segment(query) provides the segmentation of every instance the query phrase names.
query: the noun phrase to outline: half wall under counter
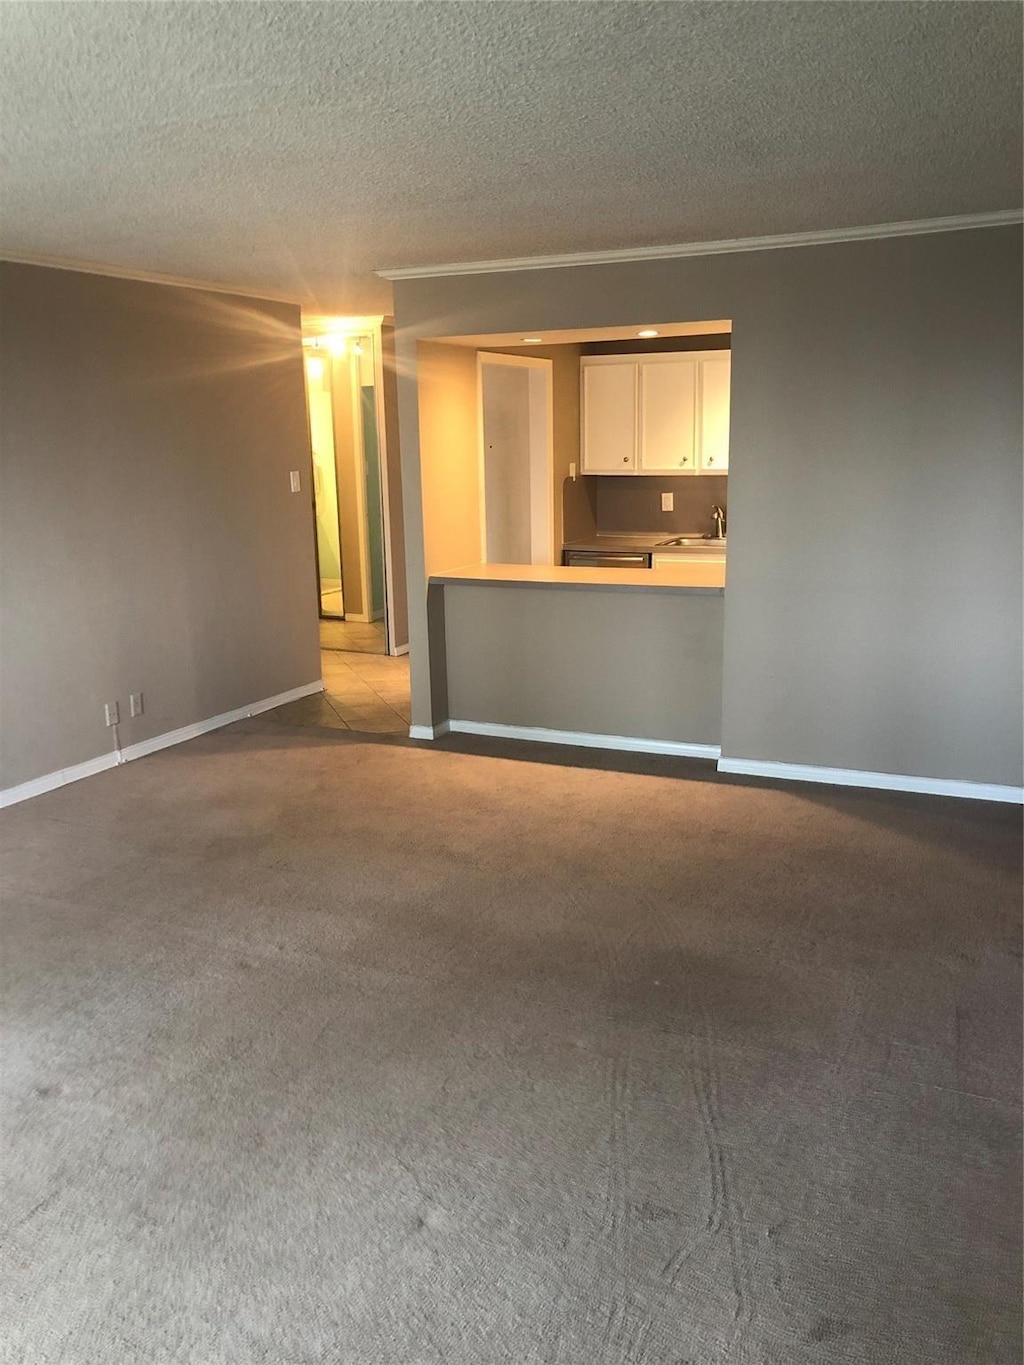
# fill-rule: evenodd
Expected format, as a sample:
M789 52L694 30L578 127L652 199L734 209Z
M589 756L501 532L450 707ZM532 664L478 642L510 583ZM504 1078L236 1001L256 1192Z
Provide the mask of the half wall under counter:
M720 746L724 593L724 565L687 564L657 572L639 569L579 569L556 566L476 565L431 577L428 587L431 674L436 704L432 727L413 726L412 737L431 738L449 731L716 759Z

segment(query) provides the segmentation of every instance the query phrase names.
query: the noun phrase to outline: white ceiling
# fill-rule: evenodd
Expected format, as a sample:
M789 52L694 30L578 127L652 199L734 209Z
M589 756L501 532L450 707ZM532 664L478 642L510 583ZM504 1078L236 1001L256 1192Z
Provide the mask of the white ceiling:
M111 3L0 3L3 167L2 247L6 254L39 255L191 278L297 298L315 312L387 312L391 288L373 268L732 238L1011 209L1021 201L1021 7L1018 3L698 2L425 2Z

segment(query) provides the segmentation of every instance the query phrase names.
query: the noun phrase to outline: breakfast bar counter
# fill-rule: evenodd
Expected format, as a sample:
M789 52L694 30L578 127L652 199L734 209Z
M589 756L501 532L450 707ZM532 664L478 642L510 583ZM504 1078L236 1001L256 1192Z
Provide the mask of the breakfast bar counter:
M725 564L687 562L659 569L478 564L431 575L427 586L431 673L436 703L431 727L419 727L424 738L451 731L706 758L718 757L720 737Z
M722 595L725 585L725 563L681 559L677 563L656 569L621 567L569 567L556 565L475 564L430 577L433 584L498 584L568 588L621 588L654 591L690 592Z

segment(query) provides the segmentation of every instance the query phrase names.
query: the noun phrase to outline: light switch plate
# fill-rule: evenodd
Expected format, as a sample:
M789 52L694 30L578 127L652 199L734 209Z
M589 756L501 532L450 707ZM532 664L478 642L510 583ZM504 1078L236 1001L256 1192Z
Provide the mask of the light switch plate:
M300 472L297 470L292 470L289 475L290 485L290 491L293 493L298 493L301 487Z
M129 697L130 717L136 717L143 714L144 708L144 704L143 693L131 693Z
M661 510L664 512L670 512L674 510L674 494L670 492L663 492L661 495Z

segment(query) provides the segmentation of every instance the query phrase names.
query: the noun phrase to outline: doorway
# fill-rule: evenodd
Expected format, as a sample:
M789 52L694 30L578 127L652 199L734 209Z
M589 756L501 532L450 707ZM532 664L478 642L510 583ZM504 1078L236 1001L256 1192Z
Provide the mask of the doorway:
M480 449L480 507L482 560L487 563L548 564L555 562L554 524L552 362L547 359L482 352L478 354Z
M303 339L312 459L315 542L321 641L322 648L380 654L393 652L389 638L386 510L383 474L379 336L372 331L314 331Z

